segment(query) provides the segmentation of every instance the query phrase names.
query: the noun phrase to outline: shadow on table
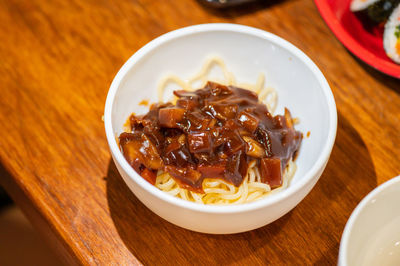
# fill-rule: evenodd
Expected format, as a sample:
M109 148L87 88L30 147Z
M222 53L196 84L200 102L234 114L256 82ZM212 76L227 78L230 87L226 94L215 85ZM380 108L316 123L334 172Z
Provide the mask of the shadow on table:
M400 95L400 79L398 79L383 73L369 65L364 62L347 50L347 51L359 64L366 72L377 80L381 83L395 92Z
M323 222L318 225L322 230L320 234L322 238L330 239L326 248L313 265L326 265L327 260L333 264L332 259L337 261L339 250L341 235L344 229L346 223L352 212L359 202L372 190L377 186L376 173L370 154L362 138L345 117L338 111L338 128L336 142L332 152L330 160L321 178L313 190L309 195L302 203L323 201L319 204L323 208L330 208L330 212L320 213L318 219Z
M7 194L2 186L2 181L6 180L11 178L11 175L1 163L0 164L0 211L4 208L9 206L9 205L13 204L13 202L9 196Z
M224 8L217 8L213 7L209 4L205 4L203 0L197 0L200 6L206 10L207 12L211 13L216 16L226 18L232 18L250 14L254 13L262 9L270 8L271 7L282 3L289 0L271 0L267 1L257 0L251 2L238 5Z
M295 209L276 221L259 229L244 233L232 235L210 235L192 232L173 225L154 214L141 203L130 191L119 174L112 160L110 160L107 179L107 198L112 219L119 234L128 249L141 261L145 264L184 264L228 264L251 261L259 264L271 262L289 263L295 261L301 261L308 265L317 262L317 264L332 263L336 261L341 233L350 214L359 201L371 190L376 186L376 179L374 167L368 150L359 134L346 119L339 113L339 127L335 146L333 150L330 162L320 180L312 191Z

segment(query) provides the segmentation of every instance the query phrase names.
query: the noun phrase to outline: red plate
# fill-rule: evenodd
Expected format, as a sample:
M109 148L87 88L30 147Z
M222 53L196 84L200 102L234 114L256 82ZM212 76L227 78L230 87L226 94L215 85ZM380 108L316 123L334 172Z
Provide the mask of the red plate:
M378 70L389 75L400 79L400 66L387 57L383 48L383 42L382 38L383 34L383 26L377 26L373 27L369 26L353 13L349 8L351 0L314 0L315 3L321 15L329 27L344 46L356 56L366 63Z

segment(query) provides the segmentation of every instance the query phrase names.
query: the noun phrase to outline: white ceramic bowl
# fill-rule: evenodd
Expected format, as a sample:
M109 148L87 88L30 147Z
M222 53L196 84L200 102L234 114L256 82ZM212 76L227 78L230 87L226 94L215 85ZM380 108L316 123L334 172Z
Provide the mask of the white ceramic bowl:
M362 266L373 265L383 265L387 266L394 265L400 265L400 175L382 184L369 193L357 206L350 217L347 223L342 236L340 247L338 264L341 266L347 266L358 265Z
M337 116L335 102L328 83L318 68L304 53L288 42L270 33L254 28L231 24L203 24L180 29L158 37L136 52L121 68L111 85L106 102L104 119L107 138L114 161L121 175L134 194L152 211L173 224L195 231L218 234L237 233L261 227L281 217L297 205L309 192L322 174L330 155L335 140L337 125ZM156 86L165 73L173 73L185 79L198 72L205 60L209 55L217 55L224 60L229 70L234 73L238 81L255 83L259 72L265 73L267 85L275 88L278 92L279 102L277 112L282 114L285 106L289 108L293 116L300 118L300 124L295 127L305 133L311 131L310 137L304 139L296 162L298 169L290 185L286 190L259 201L247 204L226 206L208 206L185 201L166 194L150 184L137 174L127 162L118 148L116 138L122 131L124 123L131 113L140 114L149 110L138 104L141 100L148 99L152 102L157 102Z

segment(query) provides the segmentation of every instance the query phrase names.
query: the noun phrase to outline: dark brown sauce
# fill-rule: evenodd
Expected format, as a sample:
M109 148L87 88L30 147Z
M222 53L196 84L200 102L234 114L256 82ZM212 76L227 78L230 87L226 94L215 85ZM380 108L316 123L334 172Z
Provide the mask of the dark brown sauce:
M202 183L205 178L220 178L236 186L240 185L246 176L249 163L254 160L259 168L262 181L274 188L282 185L282 173L290 159L294 157L300 145L302 138L302 134L294 129L293 122L289 111L285 109L285 115L272 116L265 105L259 102L257 94L245 89L208 82L206 86L193 92L183 91L173 92L178 98L176 105L170 103L162 104L153 104L147 114L140 116L131 115L129 119L131 129L131 133L122 133L119 137L119 143L125 157L132 167L148 181L154 185L158 169L169 173L181 187L194 191L202 193Z

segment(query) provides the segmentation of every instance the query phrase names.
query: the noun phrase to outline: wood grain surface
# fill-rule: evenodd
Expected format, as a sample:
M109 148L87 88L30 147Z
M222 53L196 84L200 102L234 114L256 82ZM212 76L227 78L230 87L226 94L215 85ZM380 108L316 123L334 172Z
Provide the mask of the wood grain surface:
M195 0L160 1L154 0L89 0L85 1L71 0L0 0L0 141L1 183L41 233L67 264L127 265L132 264L209 264L336 265L340 238L349 215L360 200L376 186L400 173L400 82L378 72L354 58L337 40L322 20L313 2L309 0L270 1L222 11L210 9ZM232 235L209 235L191 232L168 223L149 211L129 190L118 173L109 153L101 118L108 88L117 71L132 54L149 41L164 33L185 26L208 22L231 22L257 27L281 36L303 50L321 69L330 84L337 103L339 122L336 142L326 170L313 190L296 208L274 223L250 232Z

